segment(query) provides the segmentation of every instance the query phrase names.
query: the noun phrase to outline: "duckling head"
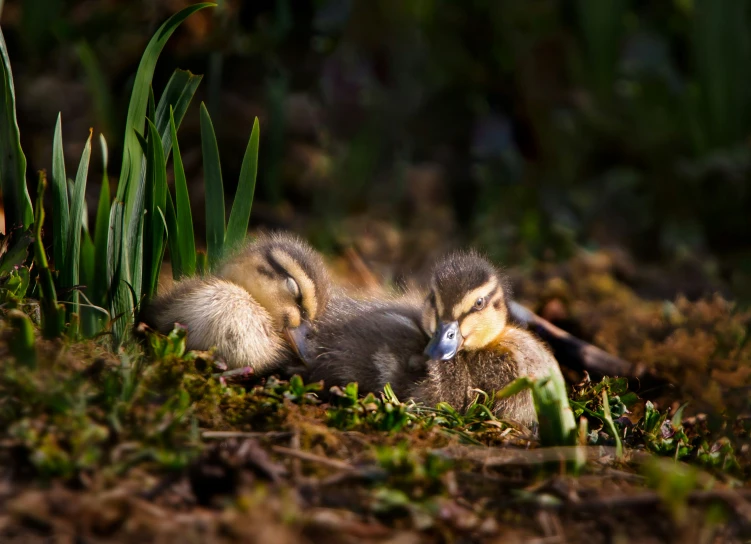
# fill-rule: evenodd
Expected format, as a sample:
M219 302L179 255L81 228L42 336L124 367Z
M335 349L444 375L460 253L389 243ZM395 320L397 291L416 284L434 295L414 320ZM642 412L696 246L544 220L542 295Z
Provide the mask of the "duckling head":
M276 233L262 236L232 257L219 270L218 276L244 288L269 313L275 330L285 335L295 351L305 338L311 323L323 313L329 301L330 281L323 259L313 248L300 238L291 234Z
M506 300L510 293L506 277L485 258L475 252L458 252L449 255L438 261L432 270L429 295L423 307L422 326L432 339L424 352L433 361L451 360L458 352L479 350L488 346L502 334L507 325L508 315Z

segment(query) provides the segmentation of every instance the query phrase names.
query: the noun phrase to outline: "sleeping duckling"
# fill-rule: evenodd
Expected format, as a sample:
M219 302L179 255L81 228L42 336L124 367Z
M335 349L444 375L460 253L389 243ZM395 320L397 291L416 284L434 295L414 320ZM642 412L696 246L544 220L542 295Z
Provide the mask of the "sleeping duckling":
M423 308L422 326L432 337L424 352L429 358L427 365L427 377L414 385L412 397L431 406L444 401L461 410L465 410L480 390L493 394L521 375L538 378L551 374L561 375L559 366L546 346L529 332L509 324L507 304L509 289L505 278L488 260L473 252L457 252L446 257L435 265L432 272L431 289ZM493 410L497 415L529 425L536 423L536 415L530 391L496 402Z
M324 381L327 387L344 385L357 381L360 393L379 392L389 382L399 398L406 398L414 383L425 377L425 362L427 358L422 352L429 338L421 329L421 299L413 295L376 299L358 300L341 295L332 299L326 313L317 321L315 329L297 343L297 351L306 362L308 369L298 369L307 381Z
M303 339L311 322L324 313L329 300L330 282L327 270L320 255L297 236L277 233L260 237L230 258L221 266L215 276L181 280L169 291L156 297L144 310L142 317L145 323L165 334L178 322L187 328L187 349L207 350L215 346L216 353L231 369L249 365L258 373L269 373L293 357L288 348L296 345L295 339Z

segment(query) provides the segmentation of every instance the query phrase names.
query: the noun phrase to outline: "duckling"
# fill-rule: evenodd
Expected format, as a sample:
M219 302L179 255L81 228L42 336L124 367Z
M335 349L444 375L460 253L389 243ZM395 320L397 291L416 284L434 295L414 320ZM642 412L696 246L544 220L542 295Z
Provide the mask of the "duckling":
M187 349L207 350L215 346L217 355L232 369L250 365L258 375L269 373L294 357L290 351L304 338L312 322L325 312L329 300L330 278L321 256L300 238L287 234L276 233L262 236L233 255L220 266L215 276L180 280L167 292L158 296L143 309L142 319L146 324L164 333L169 332L177 322L187 327Z
M411 395L414 399L432 405L444 401L461 410L465 410L480 390L491 393L499 390L517 377L526 376L537 378L553 374L562 378L560 369L552 354L544 344L530 333L509 323L507 301L510 297L510 291L506 278L485 258L474 252L458 252L445 257L433 267L430 292L423 307L422 327L432 337L424 351L428 357L426 378L415 383ZM535 425L536 415L530 391L496 402L492 410L498 415L528 425Z
M386 384L391 384L398 398L406 398L413 384L425 376L425 364L427 357L422 353L429 338L421 328L421 298L413 294L399 296L359 300L342 294L332 299L327 311L317 322L314 330L298 342L297 351L307 363L307 369L297 369L307 381L323 380L327 387L344 385L357 381L360 393L381 392Z

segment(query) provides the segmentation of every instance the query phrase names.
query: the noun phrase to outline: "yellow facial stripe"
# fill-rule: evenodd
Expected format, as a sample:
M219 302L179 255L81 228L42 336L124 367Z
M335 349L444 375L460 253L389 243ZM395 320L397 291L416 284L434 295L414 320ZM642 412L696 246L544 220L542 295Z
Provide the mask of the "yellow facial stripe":
M272 258L282 266L287 272L298 284L302 298L302 305L308 312L310 318L313 319L317 316L317 299L315 295L315 286L313 282L298 263L290 256L285 252L279 249L274 249L270 252Z
M437 290L436 286L434 282L431 286L432 290L435 300L435 305L437 313L439 316L443 314L444 308L443 304L440 298L438 288Z
M498 283L496 280L492 280L471 291L464 296L460 302L455 305L452 311L452 315L457 319L471 311L476 301L481 297L489 295L492 291L498 287Z

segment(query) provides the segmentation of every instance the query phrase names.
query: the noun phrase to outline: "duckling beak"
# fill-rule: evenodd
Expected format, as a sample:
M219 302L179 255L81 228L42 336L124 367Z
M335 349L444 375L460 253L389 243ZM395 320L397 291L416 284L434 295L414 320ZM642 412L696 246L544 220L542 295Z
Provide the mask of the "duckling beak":
M285 327L284 332L285 336L289 343L295 353L306 367L310 367L308 361L310 356L309 343L307 336L311 329L310 324L306 321L302 321L298 327Z
M440 323L438 328L426 348L424 354L434 361L443 361L448 360L454 357L463 343L463 338L460 331L458 321L447 323Z

